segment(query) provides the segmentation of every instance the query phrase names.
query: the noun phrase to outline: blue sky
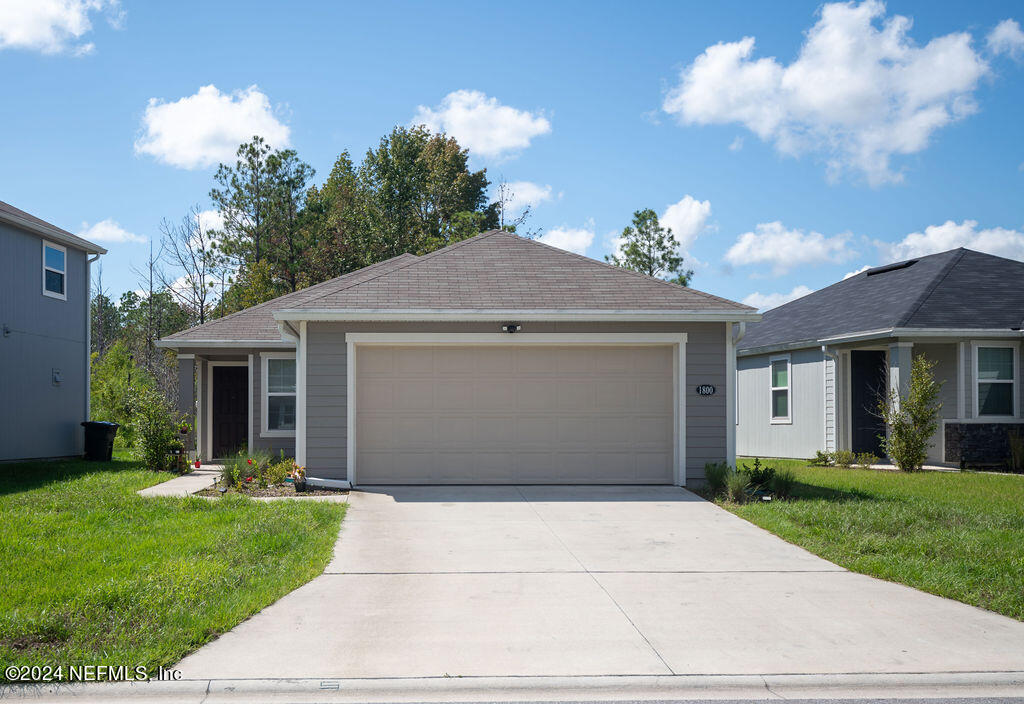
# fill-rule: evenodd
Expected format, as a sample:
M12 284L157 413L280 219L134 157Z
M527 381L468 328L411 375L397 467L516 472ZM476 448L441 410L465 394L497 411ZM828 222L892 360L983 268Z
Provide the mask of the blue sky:
M255 128L292 147L324 178L341 150L360 156L394 125L424 120L458 137L493 179L519 183L516 193L535 202L531 226L543 228L545 240L602 259L635 209L653 207L683 240L696 288L763 307L829 284L866 265L964 245L1024 260L1024 13L1019 3L872 2L826 5L811 2L621 3L223 3L0 0L0 71L6 90L0 109L0 199L105 244L104 283L114 294L137 287L130 264L141 265L162 218L179 219L193 203L207 209L214 165L242 135Z

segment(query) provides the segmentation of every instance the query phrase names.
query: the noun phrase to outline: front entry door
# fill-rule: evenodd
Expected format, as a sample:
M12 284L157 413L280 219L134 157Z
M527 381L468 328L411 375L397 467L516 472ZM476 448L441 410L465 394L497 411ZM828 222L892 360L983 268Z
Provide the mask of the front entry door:
M864 350L851 352L851 449L855 452L870 452L881 458L884 454L880 437L885 435L885 424L877 414L879 401L886 393L886 356L884 351Z
M237 452L248 439L248 368L244 366L213 366L212 371L212 406L211 410L212 428L212 453L214 458L226 458Z

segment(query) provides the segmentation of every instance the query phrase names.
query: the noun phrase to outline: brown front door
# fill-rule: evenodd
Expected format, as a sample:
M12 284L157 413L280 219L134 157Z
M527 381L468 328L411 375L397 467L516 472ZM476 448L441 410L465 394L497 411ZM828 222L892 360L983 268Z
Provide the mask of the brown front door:
M233 455L246 443L248 435L247 427L248 419L248 368L244 366L213 366L212 371L212 452L214 458L224 458Z

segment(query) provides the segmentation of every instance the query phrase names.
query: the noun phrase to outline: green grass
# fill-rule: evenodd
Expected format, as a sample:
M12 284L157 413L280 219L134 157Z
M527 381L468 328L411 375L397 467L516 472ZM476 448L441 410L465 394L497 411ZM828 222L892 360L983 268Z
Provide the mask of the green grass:
M117 459L112 463L48 462L0 465L0 652L0 664L125 665L168 666L322 572L330 558L345 507L341 504L296 501L258 502L237 496L213 501L197 498L142 498L135 491L168 479L173 475L148 471L136 463Z
M912 474L866 470L811 467L801 460L762 460L766 465L794 470L797 482L792 500L743 504L722 504L726 509L822 557L851 570L900 583L1024 620L1024 477L969 473L920 472ZM751 460L739 460L740 465L749 465Z

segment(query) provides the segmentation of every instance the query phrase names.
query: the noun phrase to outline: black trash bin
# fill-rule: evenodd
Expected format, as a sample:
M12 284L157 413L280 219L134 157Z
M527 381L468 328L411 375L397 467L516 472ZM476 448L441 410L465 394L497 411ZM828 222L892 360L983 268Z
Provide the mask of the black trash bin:
M86 421L81 423L85 430L85 459L92 461L110 461L112 457L112 452L114 440L119 425L113 422L95 421Z

